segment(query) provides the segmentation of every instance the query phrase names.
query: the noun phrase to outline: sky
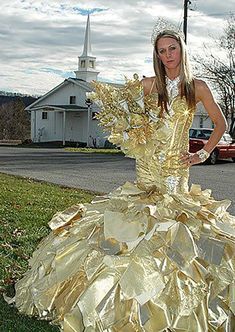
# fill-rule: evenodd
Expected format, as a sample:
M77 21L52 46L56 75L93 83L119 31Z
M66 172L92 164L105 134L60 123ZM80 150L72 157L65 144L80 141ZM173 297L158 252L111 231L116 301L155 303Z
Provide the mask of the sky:
M45 1L19 0L0 0L0 91L15 92L34 95L42 95L69 77L75 77L74 70L77 70L78 62L78 56L82 54L87 16L90 12L92 54L96 57L97 69L100 73L98 77L102 80L119 83L124 80L124 76L131 77L134 73L138 73L140 77L153 75L152 62L152 50L151 37L153 28L159 16L171 21L178 27L182 29L183 15L183 0L151 0L145 1L123 0L64 1L56 0ZM190 55L204 55L204 45L214 47L213 38L218 38L223 32L225 21L230 13L235 13L234 0L191 0L188 13L188 47Z

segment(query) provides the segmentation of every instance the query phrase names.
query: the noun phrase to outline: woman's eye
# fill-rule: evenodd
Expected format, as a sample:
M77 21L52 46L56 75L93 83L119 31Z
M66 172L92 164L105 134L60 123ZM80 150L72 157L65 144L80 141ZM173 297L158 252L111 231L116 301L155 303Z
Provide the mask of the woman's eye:
M172 51L176 49L176 47L175 46L171 46L170 49Z

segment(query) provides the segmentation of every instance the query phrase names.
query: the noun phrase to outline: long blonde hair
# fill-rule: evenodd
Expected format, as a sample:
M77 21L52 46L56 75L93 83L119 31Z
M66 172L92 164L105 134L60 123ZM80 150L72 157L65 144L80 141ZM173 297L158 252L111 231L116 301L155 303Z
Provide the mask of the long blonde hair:
M185 43L181 35L176 32L172 30L164 30L157 35L154 42L153 61L154 69L156 77L156 86L158 94L158 106L160 106L162 110L167 110L167 104L169 100L166 88L166 73L165 68L161 60L159 59L157 51L157 43L160 38L172 38L176 40L180 46L181 52L180 75L180 94L181 98L185 97L189 108L195 108L196 103L195 98L195 86L193 77L190 66L187 52Z

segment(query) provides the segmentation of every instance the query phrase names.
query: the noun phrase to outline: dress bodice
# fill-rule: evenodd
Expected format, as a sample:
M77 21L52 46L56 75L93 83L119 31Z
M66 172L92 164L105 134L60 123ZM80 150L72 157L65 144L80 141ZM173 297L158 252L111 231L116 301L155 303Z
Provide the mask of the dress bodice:
M128 156L136 159L137 181L138 184L147 188L154 186L164 192L175 193L188 190L187 184L188 180L188 169L180 162L180 157L183 153L188 151L189 138L188 137L189 129L192 123L194 113L194 109L189 108L184 97L176 96L168 106L168 112L164 112L161 116L161 109L158 105L157 97L156 93L144 96L142 83L137 79L127 81L123 88L119 89L112 86L99 83L94 83L96 92L88 95L103 109L98 116L102 125L110 132L109 139L111 142L121 147L122 151Z
M172 100L168 113L165 113L159 121L162 122L162 126L155 133L155 138L160 142L157 146L153 154L147 158L137 158L137 182L144 183L149 186L151 185L155 185L163 190L165 189L168 193L173 193L179 191L188 191L188 167L185 167L180 160L180 157L183 153L188 152L189 146L189 130L193 120L194 110L190 109L189 108L185 99L178 96ZM163 128L167 131L167 139L161 142L161 132ZM157 104L157 96L155 94L156 102ZM145 99L150 98L147 95Z

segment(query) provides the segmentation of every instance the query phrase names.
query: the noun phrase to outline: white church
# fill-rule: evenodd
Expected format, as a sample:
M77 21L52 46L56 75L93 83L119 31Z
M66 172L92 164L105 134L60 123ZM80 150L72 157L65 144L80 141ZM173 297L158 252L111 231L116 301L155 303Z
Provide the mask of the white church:
M86 92L92 91L90 82L97 79L99 73L96 69L96 57L92 55L91 46L90 19L88 14L82 55L78 57L78 68L75 72L76 77L70 77L66 79L60 84L38 99L25 109L31 113L31 138L34 143L43 142L62 142L62 145L75 143L81 145L93 146L95 142L100 146L104 146L106 139L101 127L98 124L98 120L95 119L95 114L99 111L98 107L94 104L89 103L86 96ZM199 106L194 120L193 127L211 127L211 122L204 110ZM117 83L115 86L120 87Z

